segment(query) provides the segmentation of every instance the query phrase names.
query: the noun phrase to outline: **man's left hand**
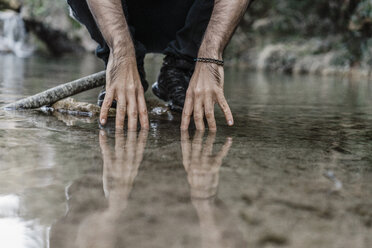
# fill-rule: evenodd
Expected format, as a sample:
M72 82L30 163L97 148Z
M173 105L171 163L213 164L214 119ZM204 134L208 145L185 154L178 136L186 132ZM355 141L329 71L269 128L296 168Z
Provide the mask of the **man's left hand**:
M205 130L204 120L204 116L206 117L209 129L214 132L217 128L214 113L214 107L215 103L218 103L224 114L227 122L229 126L232 126L234 122L230 108L225 98L223 89L224 83L224 71L223 67L215 64L197 62L194 73L191 79L186 95L182 118L181 129L186 130L188 129L191 117L193 115L195 124L197 130Z

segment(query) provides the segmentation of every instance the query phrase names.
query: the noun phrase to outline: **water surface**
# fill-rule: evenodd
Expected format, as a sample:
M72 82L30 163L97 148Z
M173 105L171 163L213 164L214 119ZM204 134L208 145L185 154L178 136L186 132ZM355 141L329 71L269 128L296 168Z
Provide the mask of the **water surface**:
M50 116L34 112L0 112L0 247L218 247L372 247L372 84L366 80L354 80L342 78L324 78L312 76L289 76L265 73L255 73L235 68L226 68L226 96L234 115L235 127L228 128L220 111L216 116L219 125L217 134L196 132L193 128L184 134L179 131L180 118L178 114L162 115L150 114L150 131L135 133L115 133L111 125L106 130L99 130L96 119L78 118L64 115ZM9 55L0 55L0 106L56 85L102 70L102 64L92 56L56 59L37 57L22 59ZM149 82L155 81L160 65L149 59L147 69ZM77 100L95 102L98 89L78 95ZM154 98L149 91L146 97Z

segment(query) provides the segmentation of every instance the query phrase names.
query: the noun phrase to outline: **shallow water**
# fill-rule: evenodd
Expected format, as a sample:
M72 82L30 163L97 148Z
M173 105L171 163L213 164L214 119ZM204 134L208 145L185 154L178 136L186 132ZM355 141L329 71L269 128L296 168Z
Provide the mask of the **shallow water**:
M0 247L240 247L372 247L372 83L364 80L302 76L292 77L274 74L249 72L229 67L226 71L226 95L235 118L235 126L228 129L220 112L216 115L219 128L217 133L179 132L179 114L156 115L153 110L150 116L151 128L148 132L130 133L115 133L111 125L105 130L99 130L97 120L60 115L49 116L34 112L0 112ZM10 55L0 55L0 105L103 69L101 63L91 56L54 60L38 57L20 59ZM147 69L149 82L155 81L159 65L150 60ZM95 102L98 89L78 95L77 100ZM154 98L149 91L146 97Z

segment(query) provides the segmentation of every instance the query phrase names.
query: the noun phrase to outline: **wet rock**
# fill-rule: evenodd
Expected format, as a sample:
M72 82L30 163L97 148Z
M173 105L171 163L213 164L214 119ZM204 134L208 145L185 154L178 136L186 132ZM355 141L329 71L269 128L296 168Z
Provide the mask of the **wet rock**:
M246 223L251 226L257 226L261 224L262 222L262 220L253 214L249 213L245 211L242 211L240 214L240 218Z
M85 102L79 102L72 98L67 98L53 104L51 108L45 108L41 109L44 113L49 111L53 112L57 112L61 114L76 116L81 117L98 117L100 113L100 109L101 109L98 105ZM169 118L173 118L172 114L168 107L156 100L151 99L146 101L147 106L150 110L148 114L156 116L164 116L169 119ZM116 113L116 109L110 108L108 117L115 117ZM61 119L60 115L57 116ZM67 120L70 121L71 117ZM75 120L76 118L72 119Z
M305 203L296 202L284 199L279 198L277 199L271 199L267 201L267 204L275 204L279 205L284 206L293 210L296 210L308 212L316 214L318 217L328 219L332 219L334 216L333 212L333 208L330 205L323 208L317 205L312 205Z
M97 105L84 102L78 102L72 98L66 98L66 99L59 101L52 105L53 110L58 112L65 113L71 115L76 115L92 117L94 116L98 116L100 112L100 107ZM109 114L109 116L115 116L115 109L110 109Z
M288 238L286 236L274 233L268 233L264 235L258 240L258 244L261 246L271 245L282 246L287 245L289 242Z
M253 204L253 200L251 196L246 194L243 194L245 195L241 195L243 196L241 197L245 204L247 205L251 205Z
M61 30L53 28L39 21L31 19L26 19L25 22L27 29L36 35L40 41L42 41L46 46L51 54L55 56L60 56L67 53L80 53L85 51L85 48L78 42L74 40L69 38L67 33Z
M350 211L360 217L365 226L369 228L372 227L372 204L370 203L360 203L350 208L349 211Z
M296 54L289 49L283 45L267 45L261 52L258 59L257 65L258 69L265 70L277 71L287 73L291 73L296 62Z

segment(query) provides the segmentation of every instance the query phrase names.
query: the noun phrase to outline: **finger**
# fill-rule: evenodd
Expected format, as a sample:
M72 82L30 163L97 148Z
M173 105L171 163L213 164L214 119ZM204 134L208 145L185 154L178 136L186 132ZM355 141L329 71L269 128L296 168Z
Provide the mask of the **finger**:
M223 158L226 157L231 147L232 143L232 138L228 137L225 143L221 149L221 150L216 156L216 164L221 165L222 163Z
M212 99L208 97L205 101L204 106L205 116L207 120L209 131L215 131L217 130L215 118L214 113L214 103Z
M181 129L182 130L187 130L189 126L190 121L193 109L193 97L191 93L188 93L191 91L187 91L184 107L182 116Z
M201 99L197 99L194 105L194 115L193 113L195 125L197 130L201 131L205 130L204 120L204 116L203 103L202 103Z
M192 143L192 164L196 164L199 165L201 161L200 160L202 148L202 143L204 134L204 130L201 131L197 130L194 136Z
M116 112L115 122L115 126L116 130L123 130L124 128L124 124L126 113L126 103L125 98L121 97L118 100Z
M203 149L203 155L207 157L210 157L212 155L213 149L213 145L215 141L216 136L216 132L209 132Z
M138 115L136 98L134 94L130 94L128 97L127 107L128 123L128 131L137 131L137 127Z
M135 152L137 141L137 132L129 131L127 133L127 138L125 148L127 161L129 162L128 165L132 166L134 162Z
M100 130L99 135L99 142L104 162L111 159L111 154L110 147L108 145L107 139L107 135L106 131L102 130Z
M223 94L224 93L221 93L217 95L218 101L218 103L224 114L227 122L229 126L232 126L234 123L233 117L229 106Z
M144 95L143 88L139 90L137 97L137 102L139 114L140 123L141 125L141 129L149 129L149 124L148 113Z
M181 132L181 147L183 160L183 164L186 172L188 172L190 166L191 150L191 143L189 137L189 132L188 130L184 130L182 131Z
M141 129L138 138L136 151L135 164L139 166L142 161L144 152L146 146L148 134L148 130Z
M115 154L116 160L118 160L122 161L124 158L123 159L124 153L124 143L125 145L124 130L122 129L116 129L115 132Z
M100 113L100 121L101 125L105 125L107 121L107 118L109 110L112 104L113 98L114 97L113 92L112 90L106 90L106 94L103 102L102 105Z
M113 162L112 160L111 151L110 147L108 146L107 139L107 134L104 130L100 130L99 135L99 142L101 150L103 162L103 166L102 179L104 193L106 197L108 196L109 188L108 184L109 178L109 173L111 170Z

